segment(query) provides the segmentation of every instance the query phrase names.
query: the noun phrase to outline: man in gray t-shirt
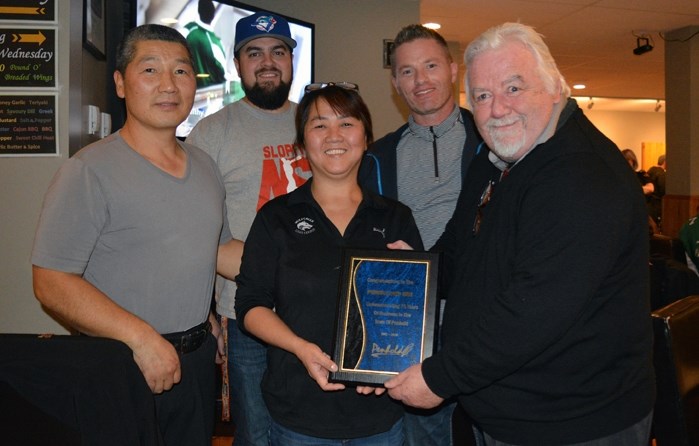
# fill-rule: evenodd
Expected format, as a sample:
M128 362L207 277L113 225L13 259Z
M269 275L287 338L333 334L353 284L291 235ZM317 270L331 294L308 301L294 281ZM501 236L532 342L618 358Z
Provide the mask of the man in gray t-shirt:
M80 333L123 341L133 352L133 357L155 397L156 414L164 444L210 445L214 421L215 397L215 361L217 352L222 353L219 325L209 311L216 271L231 277L237 274L237 260L243 244L232 238L227 224L223 183L214 162L205 152L176 140L175 129L191 110L196 86L190 51L183 37L176 31L160 25L146 25L130 30L119 48L114 78L118 96L125 99L127 117L123 128L105 139L89 145L65 163L56 174L45 197L32 252L33 275L35 295L47 309Z
M293 191L311 176L310 167L306 159L294 146L295 132L294 117L296 105L288 100L293 75L292 52L297 43L291 37L288 22L278 15L260 11L237 22L234 49L235 63L246 97L201 120L188 136L187 141L203 149L214 158L222 174L226 190L226 199L231 230L236 239L245 240L257 210L274 197ZM236 427L235 444L267 446L270 417L262 397L260 385L267 364L266 346L238 329L234 312L235 282L218 277L216 285L216 309L226 323L228 336L228 353L227 360L230 389L231 414Z

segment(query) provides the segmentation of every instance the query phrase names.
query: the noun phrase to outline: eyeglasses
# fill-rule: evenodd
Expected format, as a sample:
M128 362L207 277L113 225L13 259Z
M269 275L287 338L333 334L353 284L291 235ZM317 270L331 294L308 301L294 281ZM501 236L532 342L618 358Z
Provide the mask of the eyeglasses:
M477 211L472 230L474 236L478 234L480 229L481 224L483 217L483 213L482 209L488 204L491 198L495 184L495 181L489 180L484 190L481 195L479 203L477 209Z
M352 91L358 91L359 87L356 83L346 82L342 82L315 83L307 84L305 88L305 93L308 93L312 91L316 91L327 87L334 86L344 89Z

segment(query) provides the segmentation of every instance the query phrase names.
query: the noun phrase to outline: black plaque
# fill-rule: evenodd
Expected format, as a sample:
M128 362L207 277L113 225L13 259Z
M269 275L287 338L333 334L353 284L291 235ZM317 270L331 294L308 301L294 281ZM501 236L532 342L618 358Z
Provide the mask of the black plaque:
M56 129L56 95L38 95L18 94L16 95L0 95L0 156L57 155Z
M54 29L34 28L0 28L0 87L56 87L56 71L55 54L56 42Z
M0 20L31 21L51 22L55 21L55 0L0 0Z
M333 358L339 369L330 376L331 381L353 384L381 385L386 381L412 365L432 355L435 339L437 304L437 288L439 269L439 254L421 251L393 250L384 251L347 249L344 254L343 269L341 277Z

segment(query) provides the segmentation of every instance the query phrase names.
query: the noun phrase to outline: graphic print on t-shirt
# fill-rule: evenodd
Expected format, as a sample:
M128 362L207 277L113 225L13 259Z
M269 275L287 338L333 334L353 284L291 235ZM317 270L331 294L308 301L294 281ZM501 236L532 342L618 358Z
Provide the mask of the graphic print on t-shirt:
M268 201L273 198L293 191L311 177L311 170L308 161L302 154L301 150L296 147L292 144L281 144L276 146L263 146L263 151L262 172L259 196L256 210L258 210Z

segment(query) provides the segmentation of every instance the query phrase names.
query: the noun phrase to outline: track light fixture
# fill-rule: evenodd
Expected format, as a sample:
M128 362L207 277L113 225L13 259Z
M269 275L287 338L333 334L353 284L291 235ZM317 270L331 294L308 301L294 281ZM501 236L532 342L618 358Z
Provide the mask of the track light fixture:
M660 110L662 107L661 101L658 99L654 108L655 113L656 112L660 111Z
M587 109L590 110L592 109L594 105L594 101L592 97L591 96L587 105Z
M636 55L641 55L646 53L652 51L654 47L650 43L650 39L647 37L637 37L637 47L632 51Z

